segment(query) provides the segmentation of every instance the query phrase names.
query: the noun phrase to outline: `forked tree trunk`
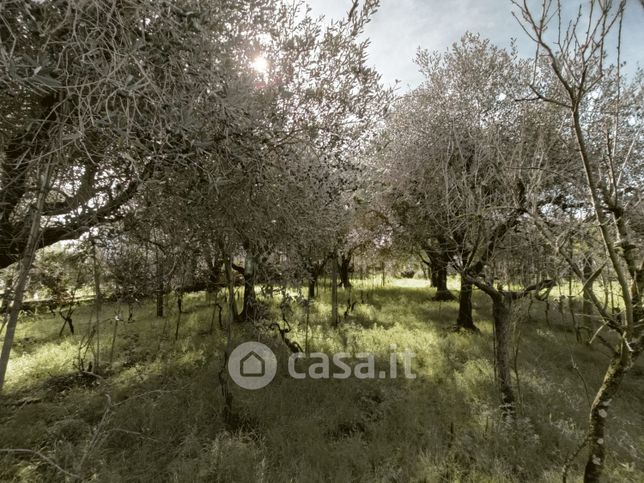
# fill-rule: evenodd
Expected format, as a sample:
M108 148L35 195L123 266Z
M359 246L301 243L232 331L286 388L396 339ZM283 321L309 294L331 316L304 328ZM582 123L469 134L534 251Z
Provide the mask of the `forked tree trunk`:
M501 396L503 413L507 416L513 417L515 409L515 398L512 386L511 365L511 310L513 301L527 296L534 292L538 294L542 290L552 288L556 283L552 280L545 280L525 288L522 292L504 291L496 289L492 285L465 274L468 282L475 285L490 296L493 306L493 320L495 343L495 364Z

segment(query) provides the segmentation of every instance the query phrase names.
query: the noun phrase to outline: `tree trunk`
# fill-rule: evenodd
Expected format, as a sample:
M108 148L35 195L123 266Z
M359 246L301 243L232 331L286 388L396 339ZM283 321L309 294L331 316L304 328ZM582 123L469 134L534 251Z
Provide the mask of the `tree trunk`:
M232 265L232 257L226 258L226 274L228 294L229 314L226 330L226 344L223 355L223 365L218 373L218 377L224 401L224 405L222 413L223 419L227 424L232 425L234 421L233 408L233 398L229 383L228 368L229 357L232 350L232 329L234 321L237 320L234 287L234 279Z
M593 302L584 290L582 304L582 325L586 328L588 333L592 333L593 329L592 319L593 313ZM591 278L593 274L593 268L592 259L588 253L584 261L583 271L584 281L588 281L587 284L588 289L593 290L593 282Z
M100 370L100 323L102 298L101 291L100 268L97 255L95 239L92 239L92 254L94 278L95 300L96 323L95 327L96 345L96 351L94 363L94 369L96 373Z
M117 339L118 327L119 317L115 317L114 322L113 334L112 338L110 351L109 362L110 366L112 366L114 357L114 352L116 340ZM70 320L70 325L71 323L71 318ZM73 334L73 330L72 328L72 332Z
M503 412L507 415L513 415L514 411L515 397L512 387L511 368L511 299L505 295L500 293L492 297L493 307L493 321L495 333L495 360L500 388Z
M255 291L256 270L257 258L253 255L247 254L245 259L244 272L244 283L243 306L241 316L242 320L247 321L255 319L257 315L257 301Z
M481 281L464 274L463 278L489 295L492 301L493 310L495 372L499 382L503 411L506 416L513 417L515 409L515 397L512 387L511 364L511 310L513 301L527 296L534 292L538 293L543 289L548 289L553 287L555 283L553 280L545 280L530 286L519 292L507 292L494 288L491 283Z
M239 321L241 317L237 310L237 306L235 298L235 279L233 270L229 271L227 267L224 271L226 279L227 289L226 301L229 303L229 308L231 312L233 320ZM232 270L233 264L231 258L230 264ZM227 260L226 263L230 263Z
M427 265L421 260L421 264L420 264L422 272L423 278L423 279L427 280L430 280L430 286L434 286L431 283L431 271Z
M346 289L352 288L351 287L350 277L352 256L350 252L348 255L341 254L340 259L339 270L340 282L342 287Z
M39 193L35 209L32 215L31 225L22 258L19 263L19 267L17 273L17 279L12 298L12 302L3 343L2 350L0 353L0 393L4 385L9 359L18 319L19 312L21 308L25 289L29 276L29 274L37 248L39 237L41 231L40 222L46 196L49 186L51 171L51 167L48 163L41 178L42 182Z
M314 299L316 294L317 278L318 277L314 277L312 275L308 282L308 298L310 299Z
M626 372L627 358L622 354L629 349L622 344L621 353L613 356L601 386L596 396L591 408L589 420L588 438L589 452L588 458L584 472L584 483L595 483L600 481L604 466L605 458L605 425L611 401L616 394Z
M162 281L161 281L157 289L156 294L156 313L157 317L164 317L164 285Z
M331 294L332 314L332 326L335 327L338 325L338 269L337 256L334 254L331 266L332 266Z
M434 270L427 267L427 269L430 273L430 279L431 281L430 286L436 288L439 286L439 276L438 272ZM446 273L445 271L445 289L446 287Z
M461 276L461 283L459 299L459 310L456 325L458 329L462 329L470 331L478 331L473 321L472 310L472 284L465 280L463 276Z
M0 307L0 313L4 314L9 312L9 304L11 300L11 290L14 282L13 277L13 273L11 269L9 269L4 282L4 291Z
M205 259L208 265L207 285L206 292L207 300L211 301L214 297L216 300L216 293L219 287L220 278L221 274L221 268L222 264L221 259L214 257L210 256Z
M443 253L431 258L432 266L432 284L436 289L436 293L432 300L439 301L449 301L454 300L454 297L447 287L447 277L448 259Z
M181 320L183 311L182 308L183 298L182 300L183 294L184 293L180 292L179 292L177 296L177 307L178 311L176 324L175 335L175 341L178 340Z
M323 272L326 260L316 261L312 261L310 258L307 263L308 267L309 276L308 283L308 298L311 299L315 298L318 287L318 281L319 277Z
M4 341L0 355L0 391L2 390L4 383L14 336L17 325L18 317L24 295L24 291L28 278L29 269L33 260L33 254L25 254L18 273L18 280L13 295L13 302L10 310L5 332Z
M66 326L69 326L70 331L71 335L74 335L74 331L73 320L72 316L68 314L63 314L62 311L59 311L59 314L63 320L64 321L62 326L59 332L59 337L62 337L64 330Z
M164 293L165 289L162 269L160 265L159 254L159 248L155 247L156 276L157 280L156 295L156 313L157 317L164 317Z

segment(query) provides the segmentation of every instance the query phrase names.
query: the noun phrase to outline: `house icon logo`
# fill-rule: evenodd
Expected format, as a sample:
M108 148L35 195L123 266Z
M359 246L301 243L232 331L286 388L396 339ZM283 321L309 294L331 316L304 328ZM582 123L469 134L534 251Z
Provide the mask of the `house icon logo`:
M240 374L244 377L262 377L265 373L265 361L255 352L251 350L240 362Z
M277 361L275 355L268 346L258 342L245 342L236 347L231 353L228 360L228 372L234 382L241 387L245 389L252 390L260 389L264 387L272 381L276 373L277 367Z

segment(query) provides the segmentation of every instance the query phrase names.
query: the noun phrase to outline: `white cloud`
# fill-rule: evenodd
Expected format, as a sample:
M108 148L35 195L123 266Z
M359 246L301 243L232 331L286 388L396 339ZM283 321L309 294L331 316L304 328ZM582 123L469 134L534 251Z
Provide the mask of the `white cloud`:
M459 39L467 31L477 32L503 48L509 46L511 37L516 39L520 55L531 57L534 51L534 47L511 14L512 6L510 0L381 0L381 7L368 26L366 33L371 40L369 51L370 61L381 72L385 83L393 84L396 79L402 80L402 88L415 87L422 79L413 61L418 48L443 51ZM624 25L623 59L629 60L630 69L634 69L636 63L644 64L644 60L641 46L644 45L644 10L637 0L630 0ZM352 0L308 0L315 14L335 18L346 15L352 4ZM578 4L571 1L565 5Z

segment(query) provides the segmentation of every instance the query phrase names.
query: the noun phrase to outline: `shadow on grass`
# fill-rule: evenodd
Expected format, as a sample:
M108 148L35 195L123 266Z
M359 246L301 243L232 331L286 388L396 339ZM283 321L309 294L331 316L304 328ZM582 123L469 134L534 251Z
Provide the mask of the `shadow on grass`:
M519 341L517 390L521 402L517 421L509 426L500 415L498 393L494 380L489 304L484 294L474 293L475 317L484 334L479 337L466 337L446 331L456 320L457 303L431 302L432 291L425 288L389 287L375 290L336 331L328 328L326 293L322 294L310 328L312 350L372 351L375 355L376 372L389 367L388 351L391 342L415 352L415 379L337 380L291 379L284 366L288 354L275 333L265 332L260 336L278 355L281 364L274 382L260 391L247 391L232 385L233 408L242 423L234 432L222 420L223 400L218 380L225 340L217 327L212 337L201 334L209 324L210 309L189 302L179 342L172 341L173 318L168 320L169 337L158 343L163 321L141 315L120 334L115 371L96 384L69 384L44 393L39 401L20 401L16 393L1 397L0 447L37 448L62 467L86 479L148 481L558 481L561 463L580 439L585 424L587 403L584 386L591 392L598 385L607 360L598 352L577 344L565 326L547 327L534 309L534 322L522 324L514 339ZM644 427L640 381L629 379L612 411L608 476L614 480L639 479L640 469L625 476L623 463L642 463L639 428ZM61 474L31 456L5 455L0 456L0 479L56 480ZM19 385L21 398L34 387L51 381L51 359L42 356L26 374L36 385ZM302 312L294 312L291 336L304 347ZM244 338L258 336L246 325ZM70 359L73 346L62 346ZM151 313L149 306L139 313Z

